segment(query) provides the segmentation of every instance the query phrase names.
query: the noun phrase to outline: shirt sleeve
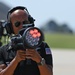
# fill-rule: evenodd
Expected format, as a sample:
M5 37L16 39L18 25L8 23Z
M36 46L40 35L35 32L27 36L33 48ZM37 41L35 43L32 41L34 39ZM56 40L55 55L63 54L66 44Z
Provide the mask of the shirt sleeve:
M44 42L44 48L42 50L42 55L45 60L46 64L52 66L53 68L53 62L52 53L50 48L47 43Z

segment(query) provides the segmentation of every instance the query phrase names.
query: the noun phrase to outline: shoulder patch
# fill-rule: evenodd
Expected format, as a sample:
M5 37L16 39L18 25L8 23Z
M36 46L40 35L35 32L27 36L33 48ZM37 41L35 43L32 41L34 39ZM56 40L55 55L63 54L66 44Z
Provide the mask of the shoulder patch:
M52 54L50 48L45 48L45 51L47 55L50 54Z

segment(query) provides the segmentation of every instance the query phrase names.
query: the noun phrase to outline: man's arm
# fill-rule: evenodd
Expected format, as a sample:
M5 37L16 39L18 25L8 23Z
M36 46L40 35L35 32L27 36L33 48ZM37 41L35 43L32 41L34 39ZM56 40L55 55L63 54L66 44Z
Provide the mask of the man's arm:
M0 66L1 72L0 70L0 75L13 75L14 71L16 68L18 64L21 60L25 60L25 51L21 50L18 50L16 56L15 57L10 63L7 67L3 68L2 68L0 64Z
M7 67L3 68L3 67L6 65L2 66L4 64L0 65L0 66L1 72L0 70L0 75L13 75L13 73L18 63L17 62L15 59L16 58L14 58Z
M26 53L28 58L32 59L32 60L36 61L37 64L41 61L42 57L40 55L37 51L32 49L33 50L26 50L27 52ZM53 70L51 66L46 64L46 63L43 65L38 65L38 67L40 71L40 75L53 75Z
M51 49L49 48L48 44L44 42L43 46L42 44L43 50L42 48L42 53L45 52L42 56L45 58L45 64L43 65L38 65L40 71L40 75L53 75L53 61Z
M43 64L45 65L40 65L38 66L40 71L40 75L53 75L53 70L51 66L49 65Z

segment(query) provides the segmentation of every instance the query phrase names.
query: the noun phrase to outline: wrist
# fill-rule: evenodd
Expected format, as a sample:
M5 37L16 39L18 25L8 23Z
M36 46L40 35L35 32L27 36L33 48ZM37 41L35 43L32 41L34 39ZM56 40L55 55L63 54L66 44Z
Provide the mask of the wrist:
M14 59L14 60L17 64L18 63L20 62L19 58L18 60L16 56Z
M40 59L42 60L38 63L36 64L39 66L41 66L45 65L45 59L43 58Z

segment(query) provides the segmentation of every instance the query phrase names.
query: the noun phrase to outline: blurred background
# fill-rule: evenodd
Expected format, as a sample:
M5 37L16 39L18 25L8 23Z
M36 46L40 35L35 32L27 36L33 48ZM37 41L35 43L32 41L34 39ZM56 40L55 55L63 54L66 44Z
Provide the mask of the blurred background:
M54 75L75 75L75 57L74 59L75 55L75 0L36 0L38 1L32 0L0 0L0 20L7 20L7 14L9 9L14 7L17 6L23 6L27 7L28 10L32 17L35 18L36 22L35 20L35 26L40 28L43 32L45 36L45 41L47 42L51 49L53 54L53 62L54 66L53 71L54 71ZM4 42L5 41L6 41L4 37L4 40L1 40L3 44ZM7 36L5 35L4 35L5 37Z

